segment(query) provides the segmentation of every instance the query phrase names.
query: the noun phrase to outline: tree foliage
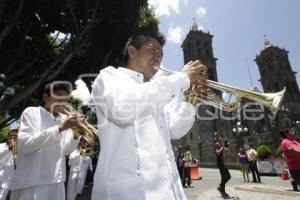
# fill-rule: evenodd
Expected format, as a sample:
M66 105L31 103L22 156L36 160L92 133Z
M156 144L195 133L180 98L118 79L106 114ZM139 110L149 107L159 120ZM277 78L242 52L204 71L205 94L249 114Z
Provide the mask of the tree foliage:
M155 17L152 10L148 9L148 5L146 0L133 0L129 1L113 0L7 0L0 1L0 73L6 74L5 87L0 88L0 114L3 118L0 122L0 129L11 123L18 118L22 110L29 105L35 105L42 85L47 82L53 79L57 79L68 80L73 82L82 74L98 73L99 70L108 65L118 65L122 56L123 47L128 37L134 33L138 32L142 29L146 29L158 31L158 21ZM14 94L7 94L7 89L14 89ZM89 86L91 80L86 80Z
M9 131L9 126L5 127L0 130L0 143L6 142L5 141L6 137L7 138Z
M268 159L272 154L272 152L269 146L265 145L260 145L257 149L258 157L263 160Z

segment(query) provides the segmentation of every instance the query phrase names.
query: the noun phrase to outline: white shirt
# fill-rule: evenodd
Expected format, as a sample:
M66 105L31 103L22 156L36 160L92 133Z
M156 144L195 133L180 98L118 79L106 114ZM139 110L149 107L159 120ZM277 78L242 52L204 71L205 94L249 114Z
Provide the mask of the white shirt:
M168 76L159 77L146 83L143 83L143 75L134 71L124 68L118 68L108 67L100 71L100 72L93 85L92 98L96 106L99 128L98 133L101 145L101 152L99 156L97 168L94 177L94 185L92 195L93 200L177 200L184 200L186 199L178 173L171 144L170 139L177 139L185 135L192 126L195 118L195 109L191 104L184 102L179 98L175 99L176 94L182 93L189 88L190 84L189 78L184 73L178 73Z
M69 176L72 176L73 179L80 177L79 176L80 171L82 163L82 158L80 154L80 150L78 149L74 150L70 155L69 160L70 172Z
M93 167L91 158L88 156L86 157L82 157L82 161L80 173L86 174L87 170L90 169L88 170L93 171Z
M12 152L9 149L8 145L5 143L1 143L0 146L0 182L4 180L12 179L14 174L14 161Z
M246 151L247 157L249 161L253 161L256 160L256 159L258 155L257 151L255 149L251 148L250 150Z
M23 111L20 120L20 126L18 134L18 143L17 141L18 155L16 161L16 168L15 175L12 186L12 190L20 189L35 186L64 182L66 173L65 156L71 153L76 148L79 140L73 140L73 133L70 129L59 133L58 126L60 124L66 119L66 115L59 114L59 116L55 117L45 109L42 107L29 107Z

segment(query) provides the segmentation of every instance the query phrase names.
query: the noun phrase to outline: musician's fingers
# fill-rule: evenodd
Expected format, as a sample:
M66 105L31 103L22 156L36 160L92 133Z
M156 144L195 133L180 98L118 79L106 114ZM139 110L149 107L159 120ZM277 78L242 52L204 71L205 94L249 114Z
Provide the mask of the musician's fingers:
M192 60L188 62L187 65L191 65L194 61L193 62Z
M203 63L199 60L193 60L191 64L193 66L203 65L201 64Z
M206 99L207 97L207 90L202 88L200 89L198 89L197 92L197 96L202 99Z

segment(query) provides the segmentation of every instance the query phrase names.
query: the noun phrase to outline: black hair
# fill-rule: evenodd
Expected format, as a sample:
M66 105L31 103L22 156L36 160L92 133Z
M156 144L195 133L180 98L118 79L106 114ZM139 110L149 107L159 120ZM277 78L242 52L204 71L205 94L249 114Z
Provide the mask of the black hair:
M284 131L280 131L280 133L281 137L285 139L289 133L289 130L282 130Z
M165 37L162 33L158 32L152 33L154 32L151 32L147 33L142 33L134 35L128 39L125 45L123 52L123 57L122 64L125 66L127 64L129 55L128 54L128 47L131 46L135 47L136 49L140 49L142 45L152 39L155 39L162 47L164 46L166 41Z
M17 135L18 131L18 129L13 129L9 131L8 136L15 134Z
M18 133L18 129L11 129L8 133L7 138L5 138L4 142L8 144L9 144L9 139L12 135L16 135L16 137Z
M216 137L217 139L222 138L224 138L223 134L218 134Z
M58 80L49 82L47 84L46 83L42 91L41 95L42 97L42 94L46 93L46 94L50 95L51 92L55 92L59 90L62 90L68 92L70 95L71 89L71 84L70 84L66 81L59 81Z

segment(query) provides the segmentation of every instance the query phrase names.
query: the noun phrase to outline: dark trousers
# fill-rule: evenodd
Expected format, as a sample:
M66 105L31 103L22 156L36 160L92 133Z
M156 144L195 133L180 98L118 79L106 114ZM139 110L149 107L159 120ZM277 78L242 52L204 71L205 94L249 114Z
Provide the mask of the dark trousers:
M188 167L184 167L184 171L183 175L184 174L183 178L183 182L182 183L184 187L187 182L188 187L189 186L191 186L191 174L190 169L192 168Z
M291 183L293 187L293 191L299 191L298 186L298 185L294 180L292 181L291 182Z
M221 178L221 182L219 186L220 190L220 191L225 193L225 185L231 178L231 176L227 167L223 164L218 164L218 167L220 172Z
M289 170L291 176L294 180L295 183L299 185L300 185L300 170L296 170L290 169L292 170Z
M182 183L183 185L184 172L184 168L185 167L182 166L178 167L178 172Z
M260 174L257 167L256 161L249 161L249 167L252 174L253 182L259 182L259 183L261 182L260 175Z

